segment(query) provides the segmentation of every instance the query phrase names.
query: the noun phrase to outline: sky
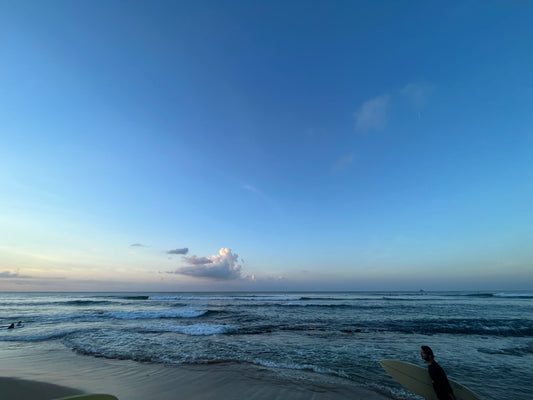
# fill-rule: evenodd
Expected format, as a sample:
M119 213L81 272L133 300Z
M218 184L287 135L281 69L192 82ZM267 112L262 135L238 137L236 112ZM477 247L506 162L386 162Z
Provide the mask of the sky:
M2 1L0 5L0 291L132 291L529 290L533 287L533 4L528 1L149 1Z

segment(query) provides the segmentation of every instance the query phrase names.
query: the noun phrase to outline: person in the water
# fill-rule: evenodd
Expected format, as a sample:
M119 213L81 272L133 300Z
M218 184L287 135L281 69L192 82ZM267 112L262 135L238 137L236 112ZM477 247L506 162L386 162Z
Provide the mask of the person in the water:
M428 370L436 395L439 400L456 400L456 398L451 387L445 372L442 368L434 359L434 354L432 350L429 346L421 346L421 355L422 359L426 362L428 366Z

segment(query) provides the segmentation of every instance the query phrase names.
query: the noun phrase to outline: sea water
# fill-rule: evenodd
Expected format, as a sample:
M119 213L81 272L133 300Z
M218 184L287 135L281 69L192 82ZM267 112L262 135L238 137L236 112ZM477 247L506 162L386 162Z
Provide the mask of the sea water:
M323 376L340 377L396 398L417 399L387 376L378 363L379 359L398 359L424 366L419 354L420 345L428 345L433 348L437 360L445 369L449 377L467 386L485 399L530 400L533 396L533 293L519 292L378 292L316 293L0 293L0 342L10 342L10 347L39 346L53 341L84 356L126 359L142 362L169 364L200 364L224 362L251 363L297 377L299 371L313 371ZM10 323L23 321L22 328L7 329Z

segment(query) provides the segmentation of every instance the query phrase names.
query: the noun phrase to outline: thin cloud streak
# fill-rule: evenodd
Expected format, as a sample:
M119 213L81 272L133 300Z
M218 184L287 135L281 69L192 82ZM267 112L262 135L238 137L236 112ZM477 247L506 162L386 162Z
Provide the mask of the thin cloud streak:
M172 250L167 251L166 254L183 255L187 254L189 250L187 247L185 248L180 248Z
M12 271L2 271L4 272L0 272L0 278L9 278L28 279L33 277L26 275L22 275L17 272L15 273L10 272Z

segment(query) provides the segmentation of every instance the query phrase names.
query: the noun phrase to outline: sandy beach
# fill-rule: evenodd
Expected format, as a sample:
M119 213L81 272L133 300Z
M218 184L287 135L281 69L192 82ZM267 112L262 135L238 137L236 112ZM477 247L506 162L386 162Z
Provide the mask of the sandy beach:
M337 400L345 399L384 400L390 399L383 395L355 385L344 379L321 376L312 372L275 371L253 365L232 363L224 363L204 365L195 365L167 366L123 360L104 359L81 355L55 346L21 348L2 344L0 366L0 391L3 399L32 400L44 400L82 393L108 393L116 395L120 400L165 400L178 399L201 400L213 399L236 400L246 399Z

